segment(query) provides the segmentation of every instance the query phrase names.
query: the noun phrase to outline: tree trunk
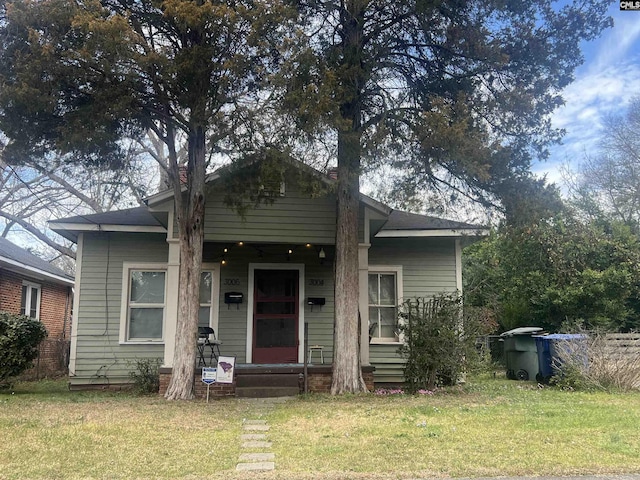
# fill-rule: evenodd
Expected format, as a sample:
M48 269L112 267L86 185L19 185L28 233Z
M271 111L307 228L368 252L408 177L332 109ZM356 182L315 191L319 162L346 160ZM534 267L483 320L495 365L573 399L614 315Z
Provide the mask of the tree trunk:
M178 313L172 375L165 397L169 400L185 400L193 398L193 387L195 371L200 280L204 234L205 184L205 163L206 159L205 142L205 128L196 127L190 136L188 145L189 155L187 174L187 194L184 202L176 194L176 212L178 219L180 246L180 261ZM180 174L172 180L180 183Z
M362 153L361 109L362 91L366 83L362 60L364 13L367 3L360 0L353 0L341 4L340 12L342 57L340 70L341 74L340 81L344 99L340 107L341 119L338 129L338 178L335 277L334 357L331 393L336 394L362 392L367 390L362 376L360 360L359 279L358 231L359 187L360 164Z
M360 335L358 310L359 302L358 230L359 190L360 137L358 132L340 132L338 136L338 181L335 274L334 357L331 394L353 393L367 391L361 372L360 357Z

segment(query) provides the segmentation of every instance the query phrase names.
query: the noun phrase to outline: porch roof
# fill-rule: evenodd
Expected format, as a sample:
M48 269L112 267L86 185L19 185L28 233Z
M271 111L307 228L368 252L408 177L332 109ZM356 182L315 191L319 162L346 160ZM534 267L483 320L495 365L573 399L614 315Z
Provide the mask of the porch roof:
M375 236L379 238L390 237L438 237L479 236L487 235L488 232L487 227L430 216L426 215L394 210L390 214L387 220Z
M123 210L76 216L50 221L49 224L50 228L66 238L76 242L78 233L94 231L166 233L166 229L154 213L151 213L147 207L138 207Z

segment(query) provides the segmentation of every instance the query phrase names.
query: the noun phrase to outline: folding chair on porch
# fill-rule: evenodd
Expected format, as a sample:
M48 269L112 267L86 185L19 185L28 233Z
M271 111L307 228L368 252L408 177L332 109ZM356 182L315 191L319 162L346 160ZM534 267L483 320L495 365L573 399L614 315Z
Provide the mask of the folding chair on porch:
M207 366L206 358L206 354L208 354L209 362L209 366L216 365L220 352L219 346L223 343L216 338L214 329L210 327L198 327L198 339L197 343L198 353L198 367Z

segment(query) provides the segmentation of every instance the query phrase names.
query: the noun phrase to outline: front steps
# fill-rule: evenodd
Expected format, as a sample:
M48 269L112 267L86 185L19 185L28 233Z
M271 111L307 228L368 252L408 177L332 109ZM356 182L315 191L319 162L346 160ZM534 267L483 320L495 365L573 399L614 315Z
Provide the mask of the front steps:
M299 374L285 372L279 373L241 373L236 370L236 396L247 398L263 398L293 396L298 395L301 391L301 384L304 380Z

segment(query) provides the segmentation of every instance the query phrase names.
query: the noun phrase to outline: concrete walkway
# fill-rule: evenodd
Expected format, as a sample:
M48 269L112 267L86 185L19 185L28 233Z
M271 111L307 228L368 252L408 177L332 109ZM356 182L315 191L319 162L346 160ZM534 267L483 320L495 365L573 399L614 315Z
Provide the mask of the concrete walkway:
M266 413L271 410L276 403L282 403L288 400L288 397L278 398L256 399L249 401L255 405L252 418L243 419L243 432L240 437L241 447L244 451L239 457L239 462L236 467L236 471L270 471L275 469L275 454L270 451L272 444L268 438L270 427L265 419L261 418Z

